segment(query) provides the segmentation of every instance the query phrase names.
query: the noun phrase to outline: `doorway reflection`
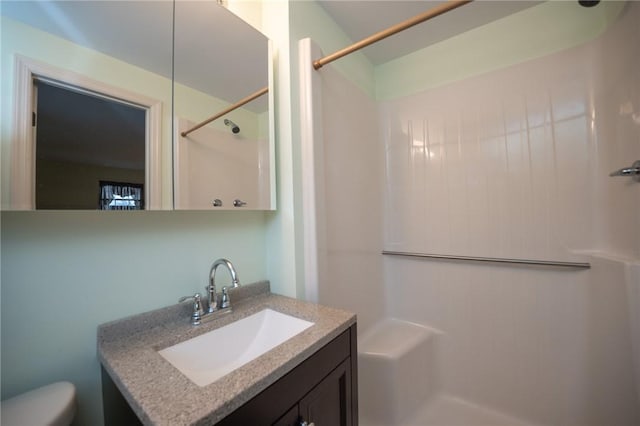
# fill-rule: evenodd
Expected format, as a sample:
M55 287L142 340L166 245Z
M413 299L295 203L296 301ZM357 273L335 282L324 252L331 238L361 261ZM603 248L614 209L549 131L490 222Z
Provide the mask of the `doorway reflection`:
M116 209L136 210L144 207L146 117L145 108L97 93L49 81L35 80L36 111L33 120L36 144L36 209Z

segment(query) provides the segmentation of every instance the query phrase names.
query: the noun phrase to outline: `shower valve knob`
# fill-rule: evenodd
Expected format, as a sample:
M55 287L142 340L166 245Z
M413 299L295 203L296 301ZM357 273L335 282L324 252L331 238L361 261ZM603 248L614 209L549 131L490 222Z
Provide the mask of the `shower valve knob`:
M212 206L217 207L221 207L223 204L221 200L219 199L214 199L212 203Z
M235 199L233 203L234 207L242 207L246 205L247 203L239 199Z
M636 181L640 182L640 160L638 160L633 163L631 167L623 168L614 172L610 173L609 177L610 176L631 176Z

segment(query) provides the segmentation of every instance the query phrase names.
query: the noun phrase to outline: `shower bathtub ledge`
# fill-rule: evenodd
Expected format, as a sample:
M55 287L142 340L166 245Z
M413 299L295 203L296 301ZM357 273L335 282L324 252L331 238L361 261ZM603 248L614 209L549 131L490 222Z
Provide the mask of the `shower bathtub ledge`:
M359 359L360 403L362 416L379 421L387 425L397 424L431 399L439 390L440 385L437 355L437 338L442 332L422 325L401 320L390 318L379 322L360 339L358 354Z

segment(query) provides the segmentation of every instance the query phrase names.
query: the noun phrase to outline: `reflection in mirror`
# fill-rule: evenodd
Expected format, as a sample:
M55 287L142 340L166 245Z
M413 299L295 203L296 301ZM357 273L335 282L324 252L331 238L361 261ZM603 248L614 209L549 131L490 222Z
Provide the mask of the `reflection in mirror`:
M175 117L174 156L174 192L176 209L275 209L272 129L272 91L268 90L270 79L269 54L269 41L265 36L213 0L209 1L177 0L175 6L174 113ZM246 103L240 101L247 98L255 98ZM199 127L206 120L211 121Z
M146 109L110 98L82 92L41 81L36 81L36 127L36 172L35 197L36 209L90 209L113 210L140 210L144 207Z
M171 208L171 117L172 31L173 4L168 1L1 1L2 74L2 209L92 209ZM141 145L139 123L136 131L128 130L131 118L121 118L125 110L136 112L138 124L143 116ZM67 88L65 98L47 98L50 91ZM60 166L63 151L71 154L65 166ZM76 187L71 189L69 175L73 167ZM90 135L86 143L80 140L84 127ZM117 158L109 158L104 148L108 145ZM131 131L136 134L135 146L129 144ZM85 103L76 107L72 99L82 98ZM104 173L107 168L119 170L118 174ZM142 19L154 25L141 25ZM54 89L41 82L53 83ZM100 199L106 196L112 197L109 201ZM40 116L33 120L33 112ZM57 192L43 191L54 188Z

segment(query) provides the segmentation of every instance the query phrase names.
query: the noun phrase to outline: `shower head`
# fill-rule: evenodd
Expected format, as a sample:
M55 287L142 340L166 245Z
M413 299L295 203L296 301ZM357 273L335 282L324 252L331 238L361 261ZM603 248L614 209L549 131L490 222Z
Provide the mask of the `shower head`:
M226 119L225 118L224 123L226 126L230 126L233 133L236 134L240 132L240 130L239 126L235 124L235 123L228 119Z
M579 0L578 2L581 6L586 7L592 7L597 5L597 4L601 2L598 0Z

